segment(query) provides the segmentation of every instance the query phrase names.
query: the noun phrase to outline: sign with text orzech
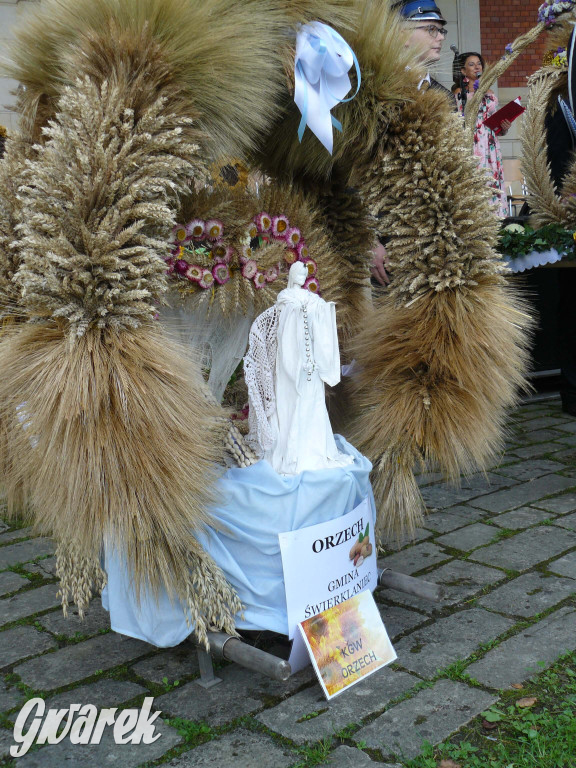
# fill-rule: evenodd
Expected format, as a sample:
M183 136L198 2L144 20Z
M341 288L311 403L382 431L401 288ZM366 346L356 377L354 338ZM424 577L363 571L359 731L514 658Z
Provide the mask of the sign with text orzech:
M294 671L307 664L307 653L297 628L298 623L343 602L364 590L374 590L377 585L376 547L374 541L372 508L369 500L365 499L351 512L330 521L294 531L279 534L286 594L289 637L295 641L290 661Z

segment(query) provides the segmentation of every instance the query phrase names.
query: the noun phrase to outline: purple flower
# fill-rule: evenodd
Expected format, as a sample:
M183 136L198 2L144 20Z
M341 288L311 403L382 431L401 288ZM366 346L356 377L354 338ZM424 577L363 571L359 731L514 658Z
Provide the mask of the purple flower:
M511 54L513 53L513 47L510 43L506 45L505 48L506 53Z
M479 86L479 79L476 79L473 84L473 88L474 92L476 92Z

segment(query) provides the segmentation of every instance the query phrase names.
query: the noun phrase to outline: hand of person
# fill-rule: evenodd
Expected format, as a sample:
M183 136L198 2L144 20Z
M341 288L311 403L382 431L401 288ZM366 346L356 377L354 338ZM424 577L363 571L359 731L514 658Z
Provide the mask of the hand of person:
M508 120L503 120L500 127L501 127L500 135L502 136L506 135L509 130L511 127L511 122Z
M384 266L387 264L387 255L386 248L381 244L379 242L372 252L372 259L370 269L372 277L381 285L388 285L390 282L390 278Z

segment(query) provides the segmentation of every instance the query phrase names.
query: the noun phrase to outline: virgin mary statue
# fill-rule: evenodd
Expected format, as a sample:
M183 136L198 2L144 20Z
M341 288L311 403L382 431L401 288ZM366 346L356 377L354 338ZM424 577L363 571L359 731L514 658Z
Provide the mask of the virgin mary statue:
M249 441L278 474L295 475L303 471L341 467L354 462L353 457L338 451L325 404L325 385L334 386L340 381L340 363L334 302L326 301L302 287L308 275L306 265L296 261L290 268L288 287L279 293L276 304L256 318L250 332L249 349L244 361L245 376L248 385L250 430Z

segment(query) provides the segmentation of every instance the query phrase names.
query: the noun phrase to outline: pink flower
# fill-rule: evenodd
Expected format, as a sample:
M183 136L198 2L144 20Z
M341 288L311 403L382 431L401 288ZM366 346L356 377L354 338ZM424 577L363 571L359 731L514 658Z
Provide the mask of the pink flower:
M248 260L252 260L253 256L253 252L252 248L248 245L244 245L241 249L240 258L240 262L244 265Z
M258 271L257 263L252 259L248 259L244 264L242 268L242 274L244 278L250 279L254 278L254 277Z
M227 264L220 263L215 265L212 269L212 274L216 282L220 285L227 283L230 279L231 275Z
M222 235L224 227L222 221L214 219L206 221L205 228L205 232L208 239L213 240L218 240Z
M201 278L199 282L200 286L205 289L211 288L214 282L214 277L211 270L207 269L203 269Z
M189 266L188 262L182 259L180 259L175 262L174 267L176 272L181 275L185 275L186 272Z
M187 239L188 235L186 227L178 223L173 229L172 233L175 241L179 242L183 242Z
M294 262L298 260L298 252L292 249L287 249L284 254L285 261L289 264L293 264Z
M222 263L229 264L234 254L234 249L229 246L221 246L222 249L218 248L218 252L216 255L216 250L213 250L212 254L216 263Z
M257 289L261 289L266 283L266 277L264 273L259 271L257 271L253 279L255 286Z
M309 258L305 260L303 260L303 262L306 266L308 270L308 277L312 277L316 275L317 268L317 264L313 259Z
M303 262L307 260L310 256L309 249L306 243L301 239L296 248L299 260L303 261Z
M196 239L200 239L204 236L205 232L205 224L203 220L197 219L192 219L186 226L186 230L189 237Z
M316 277L310 277L304 282L303 288L308 290L313 293L319 293L319 283Z
M191 281L198 282L201 280L204 270L201 266L197 265L190 265L185 273L187 278Z
M272 225L272 220L270 216L265 212L261 212L256 216L254 220L259 233L263 233L269 231Z
M166 274L171 275L174 271L174 259L171 258L166 260L167 270L166 269Z
M265 271L265 273L266 281L270 283L275 281L277 279L278 275L278 271L277 267L273 266L269 268Z
M224 261L227 251L227 247L223 242L218 242L213 245L212 251L212 256L216 262L220 262Z
M275 237L279 239L284 239L290 225L288 219L284 216L280 215L272 218L272 232Z
M301 233L299 229L295 227L292 227L287 230L285 237L287 242L293 247L297 246L301 239Z
M256 223L255 222L251 222L248 226L247 231L246 231L248 236L252 239L256 238L258 234L258 228Z

